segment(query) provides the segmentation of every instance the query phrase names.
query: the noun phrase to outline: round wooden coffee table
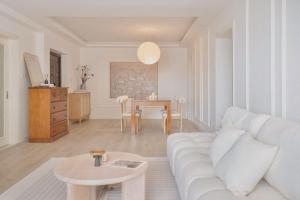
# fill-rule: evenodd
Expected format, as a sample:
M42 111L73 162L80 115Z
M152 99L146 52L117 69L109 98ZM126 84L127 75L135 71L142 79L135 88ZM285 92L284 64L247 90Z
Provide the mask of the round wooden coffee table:
M148 164L144 158L138 155L120 152L107 152L108 160L99 167L94 167L94 158L89 154L80 155L68 158L67 158L56 166L54 170L54 173L57 178L67 184L67 200L96 200L98 193L102 186L121 183L122 189L122 200L145 200L145 174L148 167ZM110 163L116 160L120 160L141 161L145 163L136 168L127 168L111 166Z

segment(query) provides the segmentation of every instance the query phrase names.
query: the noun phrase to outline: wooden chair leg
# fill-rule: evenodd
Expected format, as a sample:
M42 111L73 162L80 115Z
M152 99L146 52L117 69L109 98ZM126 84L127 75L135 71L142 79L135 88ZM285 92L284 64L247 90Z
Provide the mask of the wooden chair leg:
M161 124L162 128L164 128L164 117L162 117Z
M121 131L123 134L123 117L121 120Z
M140 118L138 116L137 121L137 125L136 123L137 129L136 133L139 134L139 124Z
M180 132L182 132L183 126L183 119L181 117L180 122Z
M127 119L124 119L125 121L124 126L126 130L127 127Z
M139 129L141 129L142 125L142 117L140 115L139 122Z
M164 120L164 128L163 126L164 130L165 135L167 132L167 118L165 116L163 122Z

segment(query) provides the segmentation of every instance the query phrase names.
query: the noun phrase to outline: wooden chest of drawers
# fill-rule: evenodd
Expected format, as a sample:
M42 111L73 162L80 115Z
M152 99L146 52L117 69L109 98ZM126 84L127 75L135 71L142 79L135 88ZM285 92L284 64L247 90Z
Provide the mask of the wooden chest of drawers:
M68 88L58 88L31 87L29 90L29 125L29 142L50 142L68 133L68 104L67 106L68 98Z

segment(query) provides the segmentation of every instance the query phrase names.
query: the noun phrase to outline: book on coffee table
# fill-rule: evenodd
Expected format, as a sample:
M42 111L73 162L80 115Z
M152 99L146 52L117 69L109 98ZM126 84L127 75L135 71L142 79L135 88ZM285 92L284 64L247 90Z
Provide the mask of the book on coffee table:
M137 168L143 164L145 162L137 161L121 160L114 160L116 161L112 161L110 164L110 165L115 167L130 168L132 169Z

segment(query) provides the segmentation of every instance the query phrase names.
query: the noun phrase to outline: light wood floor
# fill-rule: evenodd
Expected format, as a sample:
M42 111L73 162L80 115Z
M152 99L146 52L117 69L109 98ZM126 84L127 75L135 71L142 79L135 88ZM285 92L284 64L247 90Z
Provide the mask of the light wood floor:
M21 179L33 171L33 170L52 157L65 157L85 153L94 148L103 148L109 151L122 151L136 153L145 156L160 157L166 155L166 135L164 135L161 127L160 120L143 120L142 125L143 129L141 130L142 134L138 136L131 135L129 127L123 134L120 131L120 124L119 120L91 120L80 124L75 124L70 127L70 134L52 143L28 143L26 142L15 145L0 151L0 194L6 190ZM184 121L184 132L190 132L199 131L190 121Z

